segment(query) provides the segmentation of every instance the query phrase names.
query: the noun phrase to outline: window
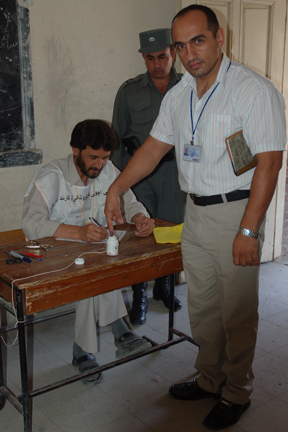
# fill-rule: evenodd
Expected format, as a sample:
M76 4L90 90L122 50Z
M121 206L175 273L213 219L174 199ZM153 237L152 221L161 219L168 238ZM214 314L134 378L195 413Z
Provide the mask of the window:
M16 0L0 0L0 167L7 167L40 164L42 160L42 151L36 149L35 140L33 97L32 77L30 53L30 39L29 12L28 8L20 6Z

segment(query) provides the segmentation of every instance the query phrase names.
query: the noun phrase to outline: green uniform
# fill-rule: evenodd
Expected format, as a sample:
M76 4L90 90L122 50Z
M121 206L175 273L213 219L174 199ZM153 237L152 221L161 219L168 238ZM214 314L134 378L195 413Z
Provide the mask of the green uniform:
M118 134L120 142L119 147L113 154L111 159L120 170L123 170L131 157L132 149L132 140L134 144L134 149L142 145L147 138L158 115L161 103L164 96L173 86L179 82L181 75L177 75L173 68L171 71L171 76L165 94L161 94L153 82L148 72L141 74L136 77L125 82L120 88L116 96L113 114L112 125ZM156 217L176 223L182 223L184 219L184 215L186 198L186 193L180 190L178 179L178 171L173 147L173 151L168 153L153 172L147 177L134 186L133 190L139 201L143 203L152 217ZM130 138L130 147L127 148L127 143L126 138Z

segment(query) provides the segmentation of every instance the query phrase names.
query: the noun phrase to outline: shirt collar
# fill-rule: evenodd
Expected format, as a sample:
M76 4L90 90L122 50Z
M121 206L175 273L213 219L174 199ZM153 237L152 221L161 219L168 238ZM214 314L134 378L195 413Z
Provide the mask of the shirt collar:
M171 70L170 79L165 93L178 82L180 81L180 79L177 74L174 68L172 66ZM141 81L141 87L145 87L149 85L154 87L155 88L159 91L155 85L148 71L143 75L142 83Z
M227 73L230 66L231 61L230 60L223 51L223 56L221 64L217 75L216 82L216 83L219 82L225 87L225 85L227 77Z
M225 87L225 85L227 77L227 72L230 64L230 60L226 55L225 53L222 53L223 55L219 70L216 79L214 83L211 87L212 87L219 82L221 84ZM181 81L181 82L183 86L190 86L195 93L197 90L196 78L195 78L187 71L183 77Z
M167 87L166 92L172 87L179 82L181 78L180 79L174 68L172 66L171 71L171 73L169 82ZM182 77L182 74L181 75Z
M151 85L150 81L151 79L151 82L152 81L148 72L148 71L144 74L143 75L142 81L141 83L141 87L145 87L149 85L150 83ZM150 78L150 80L148 79ZM152 83L153 85L153 82Z

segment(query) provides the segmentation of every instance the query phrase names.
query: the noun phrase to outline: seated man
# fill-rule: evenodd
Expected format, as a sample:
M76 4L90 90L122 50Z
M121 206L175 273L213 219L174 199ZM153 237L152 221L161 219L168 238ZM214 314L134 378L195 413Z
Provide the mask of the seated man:
M91 242L103 241L107 236L104 208L108 189L119 174L117 168L108 160L110 153L115 147L116 141L114 133L108 124L101 120L86 120L77 124L73 130L70 143L73 154L69 154L67 158L55 160L40 168L35 174L25 194L22 227L24 233L29 240L47 237L73 238ZM111 292L76 302L75 337L72 365L82 372L87 371L99 366L93 353L97 353L97 335L96 322L102 327L110 324L117 348L116 357L121 358L149 349L151 344L130 331L122 319L127 313L121 291L117 290ZM132 191L128 189L121 197L122 211L126 221L135 224L136 231L135 235L141 237L148 236L154 228L154 220L150 218L143 205L137 201ZM85 379L85 382L100 382L103 374L97 373ZM89 218L94 218L98 221L99 227L91 223Z

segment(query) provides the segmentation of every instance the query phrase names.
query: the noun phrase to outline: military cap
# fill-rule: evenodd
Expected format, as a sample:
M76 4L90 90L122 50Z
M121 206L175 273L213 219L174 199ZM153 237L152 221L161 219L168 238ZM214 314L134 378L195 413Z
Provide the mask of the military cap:
M172 44L171 33L171 28L164 28L162 29L158 29L146 31L139 34L140 42L140 48L138 51L141 53L151 53L163 50L167 48L168 46Z

